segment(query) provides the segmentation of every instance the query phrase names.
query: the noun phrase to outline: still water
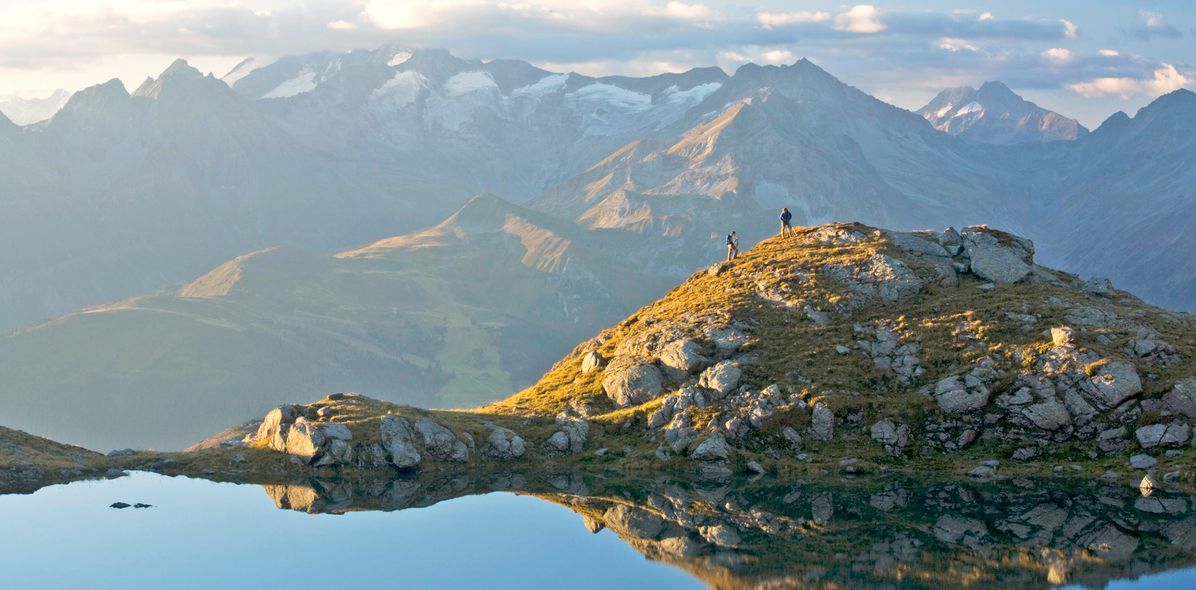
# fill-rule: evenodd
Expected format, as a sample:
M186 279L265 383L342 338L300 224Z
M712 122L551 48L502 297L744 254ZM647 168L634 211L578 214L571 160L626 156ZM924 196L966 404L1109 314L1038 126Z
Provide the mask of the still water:
M473 480L307 481L285 485L240 485L133 472L129 477L46 487L30 495L0 495L0 587L5 588L564 588L838 587L843 588L1196 588L1196 498L1180 495L1141 496L1126 486L1101 485L1065 490L1024 483L1020 486L923 485L888 481L816 487L794 482L736 482L620 481L574 474ZM150 508L109 508L117 502L152 504Z

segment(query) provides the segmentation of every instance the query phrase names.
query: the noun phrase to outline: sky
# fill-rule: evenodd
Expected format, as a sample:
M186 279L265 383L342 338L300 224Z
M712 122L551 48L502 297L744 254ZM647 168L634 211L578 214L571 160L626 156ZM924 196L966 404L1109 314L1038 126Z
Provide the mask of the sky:
M715 64L730 72L743 63L780 64L807 57L845 82L901 107L917 109L946 87L1001 80L1027 98L1093 127L1118 109L1131 114L1157 96L1181 88L1196 89L1196 2L1185 0L1129 1L1101 0L908 1L861 4L822 1L656 0L137 0L0 0L0 95L43 96L60 87L73 91L116 77L132 88L182 56L200 69L222 75L244 58L376 47L388 43L422 47L443 47L462 57L524 59L547 69L585 73L643 75Z

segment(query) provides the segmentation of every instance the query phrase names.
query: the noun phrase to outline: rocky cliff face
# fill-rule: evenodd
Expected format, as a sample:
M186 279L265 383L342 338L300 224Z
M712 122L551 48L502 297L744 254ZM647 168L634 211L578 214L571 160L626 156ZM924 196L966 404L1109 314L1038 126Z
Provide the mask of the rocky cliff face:
M1032 242L982 225L940 232L898 233L849 223L800 228L795 237L770 239L735 260L698 273L663 298L579 346L532 387L500 403L470 412L425 412L352 396L334 397L311 406L277 408L249 443L287 453L312 466L398 467L512 461L556 463L582 460L652 469L683 470L721 478L741 470L764 472L831 466L848 473L909 468L955 456L977 477L991 478L1007 471L1062 461L1091 463L1091 468L1146 469L1172 482L1191 475L1192 421L1196 419L1195 323L1190 316L1153 308L1099 280L1084 281L1034 264Z

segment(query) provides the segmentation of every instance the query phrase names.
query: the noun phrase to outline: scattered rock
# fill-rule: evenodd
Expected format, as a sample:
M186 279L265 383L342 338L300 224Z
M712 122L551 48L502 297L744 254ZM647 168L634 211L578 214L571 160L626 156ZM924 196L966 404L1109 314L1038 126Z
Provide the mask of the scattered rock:
M812 411L811 418L810 434L814 438L823 441L829 441L833 439L835 418L832 410L823 402L819 401L815 405Z
M671 342L663 347L659 356L661 365L674 371L679 375L688 375L709 364L709 360L701 354L701 349L697 342L687 339Z
M723 435L719 434L713 434L697 446L694 450L691 456L696 461L708 462L725 461L729 458L729 448Z
M639 362L630 362L620 363L617 359L606 368L602 384L605 394L619 407L624 407L641 404L655 398L661 394L663 388L661 372L653 365Z
M1129 462L1130 466L1136 469L1148 469L1154 466L1158 461L1151 456L1144 454L1137 454L1130 457Z
M1033 243L1026 239L1006 234L999 235L983 226L969 226L962 234L965 254L970 261L971 272L994 283L1003 284L1013 283L1021 280L1031 271L1034 251Z
M107 457L111 458L115 458L131 456L137 453L134 449L126 448L127 449L114 450L108 453Z
M415 434L407 418L395 415L387 415L382 418L380 425L380 434L383 448L390 456L391 463L400 469L411 469L416 467L421 463L422 457L415 445Z
M1152 448L1158 446L1178 446L1187 444L1191 434L1190 426L1184 423L1173 422L1166 424L1152 424L1138 428L1135 432L1135 436L1142 448Z
M512 430L506 428L494 426L487 438L487 442L489 446L489 454L500 459L513 459L522 457L526 450L526 441Z
M719 395L724 395L728 393L738 385L742 372L735 364L730 361L722 361L702 372L699 384L701 386L716 391Z
M1092 277L1084 281L1082 288L1083 292L1093 295L1103 297L1111 297L1114 293L1114 288L1112 283L1108 278L1098 277Z
M1196 419L1196 378L1190 378L1176 384L1169 392L1164 395L1162 399L1165 405L1172 411L1191 419Z
M583 356L581 369L583 374L589 374L603 367L606 361L598 351L590 351Z

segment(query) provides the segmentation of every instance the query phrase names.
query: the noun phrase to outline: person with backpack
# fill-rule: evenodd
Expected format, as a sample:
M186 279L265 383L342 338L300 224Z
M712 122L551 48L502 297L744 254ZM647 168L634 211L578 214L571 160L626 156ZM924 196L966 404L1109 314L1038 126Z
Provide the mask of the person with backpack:
M730 261L736 258L739 252L739 245L737 236L735 231L733 229L727 236L727 261Z
M783 207L779 217L781 224L781 233L782 237L789 235L793 235L793 231L791 225L792 214L787 207Z

